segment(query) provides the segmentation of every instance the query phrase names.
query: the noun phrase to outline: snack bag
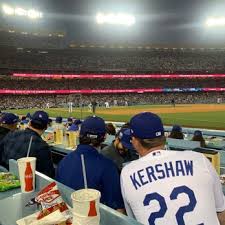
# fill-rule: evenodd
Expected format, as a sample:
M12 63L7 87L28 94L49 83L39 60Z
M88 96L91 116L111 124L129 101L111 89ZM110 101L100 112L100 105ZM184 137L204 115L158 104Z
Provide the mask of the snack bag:
M6 191L14 188L20 187L20 182L17 178L16 176L12 175L13 174L6 172L8 173L1 172L0 175L0 192Z
M36 202L41 204L42 208L41 212L38 214L37 219L38 220L39 220L49 215L57 210L58 210L62 213L65 218L65 224L68 225L72 225L72 216L66 204L63 200L57 186L55 182L53 182L46 187L40 192L39 193L36 198Z

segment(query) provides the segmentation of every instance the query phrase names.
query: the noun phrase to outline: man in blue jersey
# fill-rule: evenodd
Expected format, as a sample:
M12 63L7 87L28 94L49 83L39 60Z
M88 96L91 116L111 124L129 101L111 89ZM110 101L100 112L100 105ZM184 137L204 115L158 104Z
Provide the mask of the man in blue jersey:
M121 187L126 209L128 215L134 217L140 222L145 225L220 225L225 225L225 202L219 178L215 170L207 158L202 154L190 151L178 152L180 151L164 151L166 139L164 135L164 129L160 118L152 113L146 112L136 115L131 119L130 124L132 135L132 144L142 158L132 162L123 168L121 175Z
M57 172L56 179L60 182L76 190L83 189L84 187L84 182L82 170L81 155L84 155L85 165L86 166L87 182L88 188L99 190L101 193L101 197L100 202L108 206L121 212L124 212L124 206L120 186L120 180L116 165L109 159L106 158L98 152L99 148L101 144L105 139L106 132L106 128L104 120L99 117L93 116L87 118L81 125L79 141L80 143L75 151L66 156L60 163L58 167Z

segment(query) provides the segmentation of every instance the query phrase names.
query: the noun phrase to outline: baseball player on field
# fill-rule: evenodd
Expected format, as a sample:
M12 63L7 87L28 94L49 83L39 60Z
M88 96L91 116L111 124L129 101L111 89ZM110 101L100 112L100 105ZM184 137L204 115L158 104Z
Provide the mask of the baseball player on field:
M202 154L190 151L169 151L164 150L166 140L164 134L164 129L160 118L152 113L146 112L138 114L131 119L130 124L132 135L132 144L139 154L140 158L132 162L123 168L121 175L121 188L126 209L128 216L134 217L141 223L145 225L225 225L225 202L219 178L215 170L207 158Z

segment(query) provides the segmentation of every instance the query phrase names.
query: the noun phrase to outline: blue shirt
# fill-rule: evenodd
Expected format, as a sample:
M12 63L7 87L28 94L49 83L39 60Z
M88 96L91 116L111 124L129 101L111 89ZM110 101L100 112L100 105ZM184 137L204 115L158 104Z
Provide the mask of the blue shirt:
M116 165L110 160L99 154L97 150L93 147L89 145L78 145L77 149L66 156L59 164L57 171L56 180L76 190L83 189L84 187L84 182L82 173L81 154L83 154L85 162L88 188L99 190L101 193L101 197L100 202L114 209L119 209L124 208L124 205L121 193L120 182L120 178L117 169Z
M74 124L72 124L68 129L68 131L78 131L79 129L78 125Z

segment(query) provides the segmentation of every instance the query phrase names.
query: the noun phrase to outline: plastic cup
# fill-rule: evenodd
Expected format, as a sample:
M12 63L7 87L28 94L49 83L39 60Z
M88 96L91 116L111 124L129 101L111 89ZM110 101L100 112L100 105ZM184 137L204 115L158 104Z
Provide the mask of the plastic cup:
M72 224L75 225L100 225L100 216L92 217L86 217L78 215L74 213L73 214L73 219Z
M89 224L98 225L100 222L99 204L100 200L101 194L100 192L94 189L82 189L72 193L71 198L72 198L73 208L72 212L73 214L73 225L80 224Z
M17 160L18 164L19 176L20 177L21 189L22 193L29 193L34 191L35 189L35 180L36 162L36 158L34 157L24 157L26 158L21 158Z

